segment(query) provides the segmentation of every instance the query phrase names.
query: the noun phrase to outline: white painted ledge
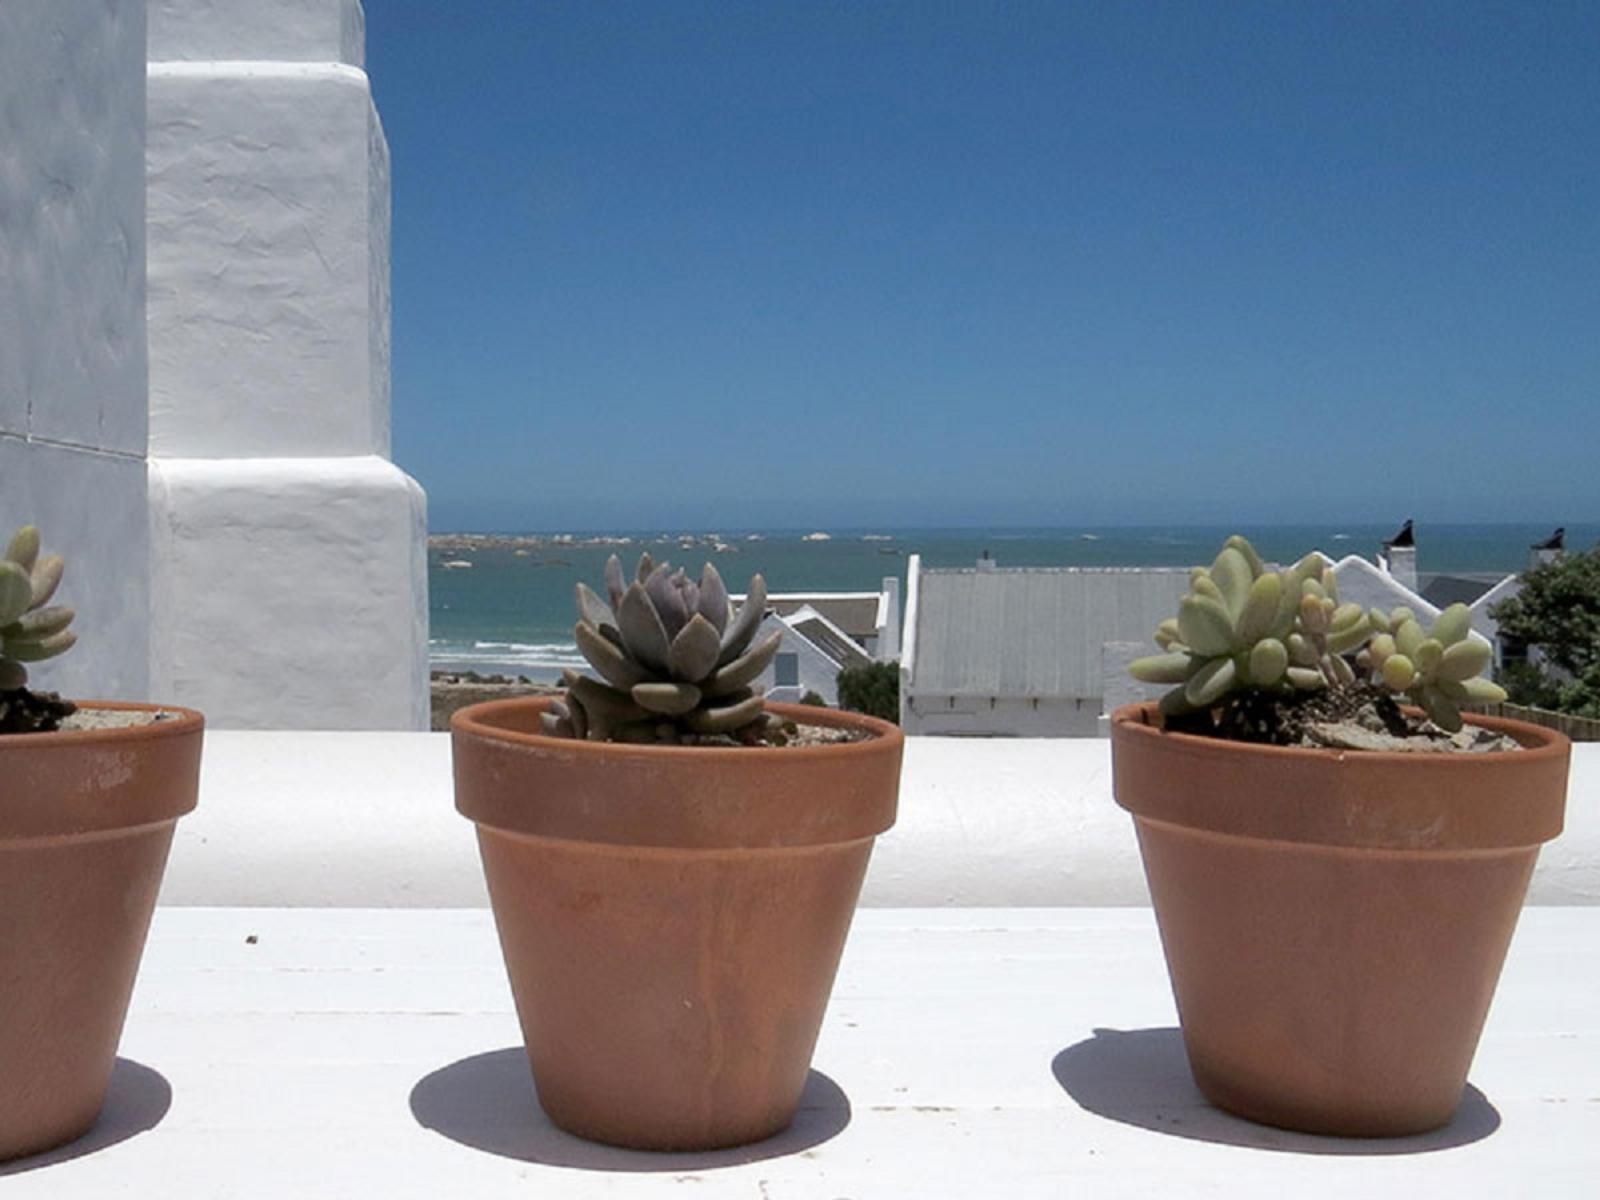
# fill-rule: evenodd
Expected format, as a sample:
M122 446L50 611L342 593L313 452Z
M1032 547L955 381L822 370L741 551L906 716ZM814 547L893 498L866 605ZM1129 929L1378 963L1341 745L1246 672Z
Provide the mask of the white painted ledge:
M487 903L471 824L454 812L447 733L207 731L199 808L180 823L162 898L165 904L198 906L479 907ZM1149 903L1130 820L1111 798L1110 743L1096 739L987 740L908 738L898 824L877 843L862 904L881 907L1141 905ZM1564 836L1545 848L1531 888L1530 904L1600 905L1600 744L1575 747Z
M1387 1141L1342 1141L1281 1132L1237 1120L1205 1105L1189 1079L1152 917L1146 909L869 910L858 914L814 1059L814 1074L795 1127L746 1150L680 1155L641 1154L596 1146L557 1132L536 1108L489 913L482 911L158 910L103 1122L84 1140L53 1155L0 1167L5 1200L85 1200L114 1195L258 1199L378 1196L386 1200L688 1196L815 1200L837 1197L1038 1200L1221 1196L1246 1200L1442 1197L1593 1198L1600 1173L1600 1028L1593 1019L1600 972L1600 910L1567 907L1524 912L1456 1121L1435 1135Z

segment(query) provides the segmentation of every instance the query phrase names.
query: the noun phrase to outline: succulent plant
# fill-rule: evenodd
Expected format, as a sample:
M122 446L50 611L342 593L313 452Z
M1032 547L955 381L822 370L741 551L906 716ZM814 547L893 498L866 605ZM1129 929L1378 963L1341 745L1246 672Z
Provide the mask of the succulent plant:
M0 561L0 692L24 688L28 679L27 663L45 660L65 652L76 642L76 635L68 628L75 615L71 607L46 606L59 585L65 566L60 555L39 556L41 547L39 531L30 524L17 531Z
M765 611L766 585L759 574L752 578L744 604L736 612L716 567L706 563L697 582L646 555L640 558L633 582L626 581L620 560L612 554L604 570L609 603L580 581L575 588L579 618L575 628L576 644L599 678L565 672L566 695L543 715L543 729L551 735L613 741L678 742L722 735L743 741L766 724L763 701L751 686L776 655L783 635L779 632L752 646Z
M1409 609L1365 611L1358 603L1341 603L1335 574L1320 556L1311 553L1287 570L1270 571L1245 537L1231 536L1209 568L1196 568L1176 618L1163 621L1154 636L1164 653L1135 660L1129 671L1142 682L1178 684L1160 700L1162 711L1171 717L1213 708L1232 693L1250 691L1285 695L1353 685L1360 671L1371 673L1370 682L1416 703L1439 727L1453 732L1461 728L1460 703L1502 701L1506 694L1491 681L1478 677L1492 656L1487 643L1470 638L1470 613L1464 604L1451 605L1426 634Z
M1374 680L1393 692L1402 694L1425 710L1440 728L1453 730L1461 728L1460 703L1502 702L1507 695L1497 684L1480 676L1493 657L1488 643L1471 638L1470 609L1458 602L1445 609L1426 632L1411 610L1402 606L1386 615L1375 609L1370 617L1376 633L1357 657L1358 666L1373 672Z

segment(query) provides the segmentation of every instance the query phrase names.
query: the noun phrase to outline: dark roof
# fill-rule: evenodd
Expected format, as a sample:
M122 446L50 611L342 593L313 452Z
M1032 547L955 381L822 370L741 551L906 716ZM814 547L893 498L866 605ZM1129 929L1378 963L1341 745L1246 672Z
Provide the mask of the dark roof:
M838 633L823 620L816 617L809 617L791 623L791 628L813 644L841 667L855 667L867 665L872 661L858 644Z
M1442 609L1454 603L1472 604L1505 578L1504 574L1436 574L1423 577L1419 594L1431 604Z
M1406 548L1415 546L1413 519L1407 519L1401 529L1391 538L1384 542L1385 547L1397 547Z
M1565 528L1559 527L1546 539L1532 544L1531 548L1535 550L1564 550Z
M786 617L807 605L813 608L857 640L876 635L879 594L834 594L820 593L768 596L768 608Z

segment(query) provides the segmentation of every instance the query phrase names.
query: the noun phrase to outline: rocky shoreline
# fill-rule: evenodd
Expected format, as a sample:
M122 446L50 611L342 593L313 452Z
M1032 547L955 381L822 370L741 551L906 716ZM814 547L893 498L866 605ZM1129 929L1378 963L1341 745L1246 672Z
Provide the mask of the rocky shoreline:
M474 671L458 672L432 671L430 677L431 719L430 728L434 731L448 731L451 716L460 708L484 701L531 695L557 695L561 689L550 685L531 682L525 677L513 677L501 674L484 675Z

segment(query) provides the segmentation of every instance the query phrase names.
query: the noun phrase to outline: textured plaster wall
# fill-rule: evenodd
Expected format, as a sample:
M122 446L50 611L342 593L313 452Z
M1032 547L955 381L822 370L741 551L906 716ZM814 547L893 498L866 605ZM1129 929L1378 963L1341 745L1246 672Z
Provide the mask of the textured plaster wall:
M69 557L61 598L78 609L79 649L33 669L35 682L79 697L144 698L147 688L146 614L149 564L145 516L146 361L144 318L145 256L143 152L146 30L143 4L80 0L0 0L0 527L5 533L27 520L40 524L49 547Z
M422 490L386 460L371 456L353 459L158 459L151 462L153 549L163 567L155 583L154 608L172 617L156 623L154 634L155 685L162 696L202 709L217 727L271 729L425 729L427 710L425 592L405 586L417 569L426 532Z
M150 444L152 455L205 457L387 454L388 450L388 158L363 71L334 64L220 63L156 63L150 71L148 152L149 320L151 371Z
M335 729L425 728L427 722L425 504L421 489L389 461L390 184L388 148L363 69L361 7L351 0L154 0L151 19L148 140L151 536L159 571L152 607L153 676L165 696L204 709L215 727Z
M149 56L151 61L192 61L267 60L287 62L340 62L359 67L364 65L365 22L360 0L149 0Z

